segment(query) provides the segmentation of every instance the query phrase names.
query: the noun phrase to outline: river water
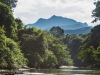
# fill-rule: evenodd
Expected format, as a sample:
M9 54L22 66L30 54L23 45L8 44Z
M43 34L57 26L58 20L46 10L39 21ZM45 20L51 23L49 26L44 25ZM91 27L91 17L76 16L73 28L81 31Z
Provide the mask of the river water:
M71 69L73 68L67 69L68 68L64 69L37 69L33 70L35 69L24 71L23 74L13 74L16 75L100 75L100 70L95 70L85 69L75 68ZM1 73L0 75L2 75Z
M100 70L94 70L80 69L44 69L40 70L41 69L35 71L35 72L30 72L30 75L32 75L32 74L33 73L33 75L96 75L100 75Z

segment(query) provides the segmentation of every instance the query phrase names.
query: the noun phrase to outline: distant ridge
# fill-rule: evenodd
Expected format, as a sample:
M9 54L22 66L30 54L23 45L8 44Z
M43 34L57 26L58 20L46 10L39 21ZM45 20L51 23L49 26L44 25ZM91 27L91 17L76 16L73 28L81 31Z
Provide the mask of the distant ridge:
M64 33L67 34L76 34L77 35L82 34L86 34L90 32L92 27L86 27L82 28L74 30L64 30Z
M51 18L46 19L42 18L38 19L35 23L31 24L27 24L28 27L36 27L44 30L48 30L52 27L54 26L58 26L65 30L66 31L67 30L71 30L69 31L73 30L81 29L82 28L86 28L87 30L87 27L89 31L89 26L91 30L91 27L85 22L86 23L78 22L76 20L64 17L60 16L52 15L54 16L49 17ZM84 29L84 30L85 30L86 29ZM81 31L82 30L80 30L80 31Z

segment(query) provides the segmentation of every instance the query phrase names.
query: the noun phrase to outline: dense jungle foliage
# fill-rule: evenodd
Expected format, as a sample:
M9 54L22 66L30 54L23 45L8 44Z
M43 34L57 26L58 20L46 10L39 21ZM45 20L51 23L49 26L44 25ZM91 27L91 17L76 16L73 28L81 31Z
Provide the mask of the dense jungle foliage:
M12 69L19 68L27 66L27 67L42 68L60 68L58 67L62 65L66 65L68 66L72 65L80 67L100 67L100 32L99 34L100 29L100 25L95 26L92 30L91 28L91 32L85 35L81 34L77 35L73 34L64 34L64 30L59 27L59 26L50 28L50 31L45 31L40 29L34 28L36 27L29 28L23 24L23 22L18 18L14 18L13 15L13 11L12 11L16 6L17 0L0 0L0 68L7 69ZM93 11L92 14L94 15L91 15L95 18L93 22L98 22L96 21L100 20L99 13L100 15L100 1L98 0L98 1L94 3L96 7Z

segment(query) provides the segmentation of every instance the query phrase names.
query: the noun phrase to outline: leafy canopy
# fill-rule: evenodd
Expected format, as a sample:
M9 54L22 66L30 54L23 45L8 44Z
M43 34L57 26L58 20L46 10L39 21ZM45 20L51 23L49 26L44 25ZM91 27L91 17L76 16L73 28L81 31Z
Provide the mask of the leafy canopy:
M2 29L5 27L1 27L3 28L0 28L0 68L5 68L10 69L19 68L25 65L26 65L26 59L25 59L23 54L22 54L20 49L17 43L15 42L11 39L6 37L4 33L6 32Z
M94 2L94 3L96 7L92 12L92 15L95 19L91 22L98 22L96 21L100 20L100 0L97 0L97 2Z
M0 2L0 27L2 27L4 25L6 33L6 36L12 39L17 40L17 25L14 18L12 13L9 7L5 4Z
M0 2L4 3L5 4L11 8L9 9L12 9L16 7L18 0L0 0Z

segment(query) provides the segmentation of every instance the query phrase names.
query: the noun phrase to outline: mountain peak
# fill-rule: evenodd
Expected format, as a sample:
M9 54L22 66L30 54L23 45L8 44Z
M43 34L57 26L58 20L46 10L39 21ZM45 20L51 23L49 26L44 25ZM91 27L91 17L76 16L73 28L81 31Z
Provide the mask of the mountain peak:
M49 18L66 18L66 17L59 16L55 15L54 15ZM67 18L67 19L68 19L69 18Z
M54 17L58 17L55 15L51 16Z
M54 15L50 17L51 19L54 18L58 18L59 16Z

